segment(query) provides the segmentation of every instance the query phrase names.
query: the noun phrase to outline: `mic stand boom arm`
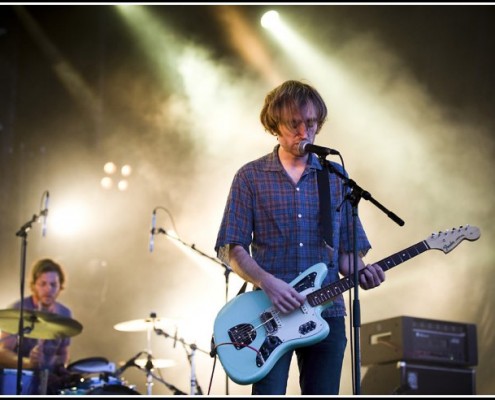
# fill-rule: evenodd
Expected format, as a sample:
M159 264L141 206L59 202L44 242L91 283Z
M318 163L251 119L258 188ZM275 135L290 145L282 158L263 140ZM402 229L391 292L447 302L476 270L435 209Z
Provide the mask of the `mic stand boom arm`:
M228 273L232 271L232 270L229 266L218 259L219 258L212 257L208 255L200 250L196 248L195 244L188 244L186 243L181 239L179 237L168 232L162 228L157 228L155 233L160 233L164 234L173 239L178 241L182 244L192 249L200 254L216 263L221 265L227 270L226 273Z
M340 177L351 190L349 197L350 202L356 208L361 198L369 201L386 214L390 218L400 226L404 226L404 221L400 218L394 213L390 211L376 200L372 196L369 192L362 189L354 180L350 179L338 170L327 160L320 157L320 161L322 164L322 166L328 168L329 172L335 174Z
M350 187L350 192L344 197L349 200L352 207L353 231L353 267L358 265L357 243L356 239L357 229L358 205L361 198L370 201L390 218L400 226L404 226L404 221L395 214L387 209L372 197L370 193L364 190L353 181L338 170L327 160L322 156L318 156L320 162L323 167L328 169L329 173L334 173L344 181L344 185ZM360 355L360 320L359 289L359 275L358 268L353 268L354 296L352 315L352 319L354 330L354 386L354 395L361 395L360 380L361 382L360 371L361 364Z

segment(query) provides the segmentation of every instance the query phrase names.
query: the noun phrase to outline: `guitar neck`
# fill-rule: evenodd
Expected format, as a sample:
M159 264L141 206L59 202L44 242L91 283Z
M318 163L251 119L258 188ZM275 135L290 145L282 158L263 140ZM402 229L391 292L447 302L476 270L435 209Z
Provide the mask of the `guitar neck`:
M307 295L308 303L313 307L321 305L331 300L346 291L354 287L354 281L351 276L341 279L326 286ZM385 271L386 271L430 249L426 241L422 241L381 260L376 263ZM360 272L361 275L364 272Z

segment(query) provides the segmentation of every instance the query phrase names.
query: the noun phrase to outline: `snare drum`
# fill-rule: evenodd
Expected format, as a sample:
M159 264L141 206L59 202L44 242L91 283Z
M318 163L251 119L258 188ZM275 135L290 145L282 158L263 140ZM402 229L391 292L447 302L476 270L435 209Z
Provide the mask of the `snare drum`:
M17 395L17 369L0 369L0 395ZM22 385L21 395L34 395L38 394L38 380L34 378L33 371L27 370L22 370L21 386Z

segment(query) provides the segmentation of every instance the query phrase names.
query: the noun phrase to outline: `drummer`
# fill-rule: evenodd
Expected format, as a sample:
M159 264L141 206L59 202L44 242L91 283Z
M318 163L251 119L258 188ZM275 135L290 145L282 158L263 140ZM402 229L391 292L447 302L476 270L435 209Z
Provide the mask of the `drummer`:
M72 318L72 313L70 309L56 300L63 289L66 282L66 274L62 266L51 259L45 258L37 261L33 264L30 273L30 285L31 295L24 298L24 309L38 311L54 313L64 317ZM47 394L56 394L57 388L53 388L61 377L66 374L66 368L69 358L70 336L58 339L40 339L23 337L23 343L21 352L22 358L22 369L49 372ZM13 369L18 367L18 339L16 334L2 332L0 344L0 367ZM10 306L10 308L19 309L21 305L20 299Z

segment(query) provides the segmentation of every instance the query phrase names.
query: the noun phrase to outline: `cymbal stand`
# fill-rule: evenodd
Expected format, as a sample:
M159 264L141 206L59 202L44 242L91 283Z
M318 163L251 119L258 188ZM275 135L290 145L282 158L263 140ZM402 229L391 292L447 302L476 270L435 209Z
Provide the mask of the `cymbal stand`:
M191 368L191 376L190 383L191 381L190 391L190 395L195 395L197 390L198 390L198 394L202 394L202 391L197 382L195 371L195 364L194 359L196 347L195 345L190 345L191 352L188 356L190 362Z
M153 377L152 371L154 367L152 361L152 356L150 352L148 352L147 355L147 361L145 367L146 373L146 377L147 395L152 395Z
M147 361L145 367L146 373L146 377L147 395L152 395L153 377L151 372L154 366L153 365L152 361L151 340L151 333L152 329L150 325L147 330ZM150 317L152 318L156 318L156 314L151 312Z
M183 338L177 338L177 331L173 337L174 342L174 348L177 341L181 342L186 351L191 368L190 383L190 395L201 395L203 394L202 390L200 386L197 382L195 370L195 361L194 359L196 350L200 350L206 354L210 353L200 349L194 344L187 344ZM170 338L172 336L161 329L155 328L155 333L163 336L166 338ZM190 353L187 351L186 347L189 347Z
M153 368L148 369L148 365L144 368L137 364L134 364L137 368L143 371L149 376L158 381L162 383L169 389L173 392L174 395L186 395L188 394L184 392L179 389L173 385L167 382L159 376L155 375L152 371Z

